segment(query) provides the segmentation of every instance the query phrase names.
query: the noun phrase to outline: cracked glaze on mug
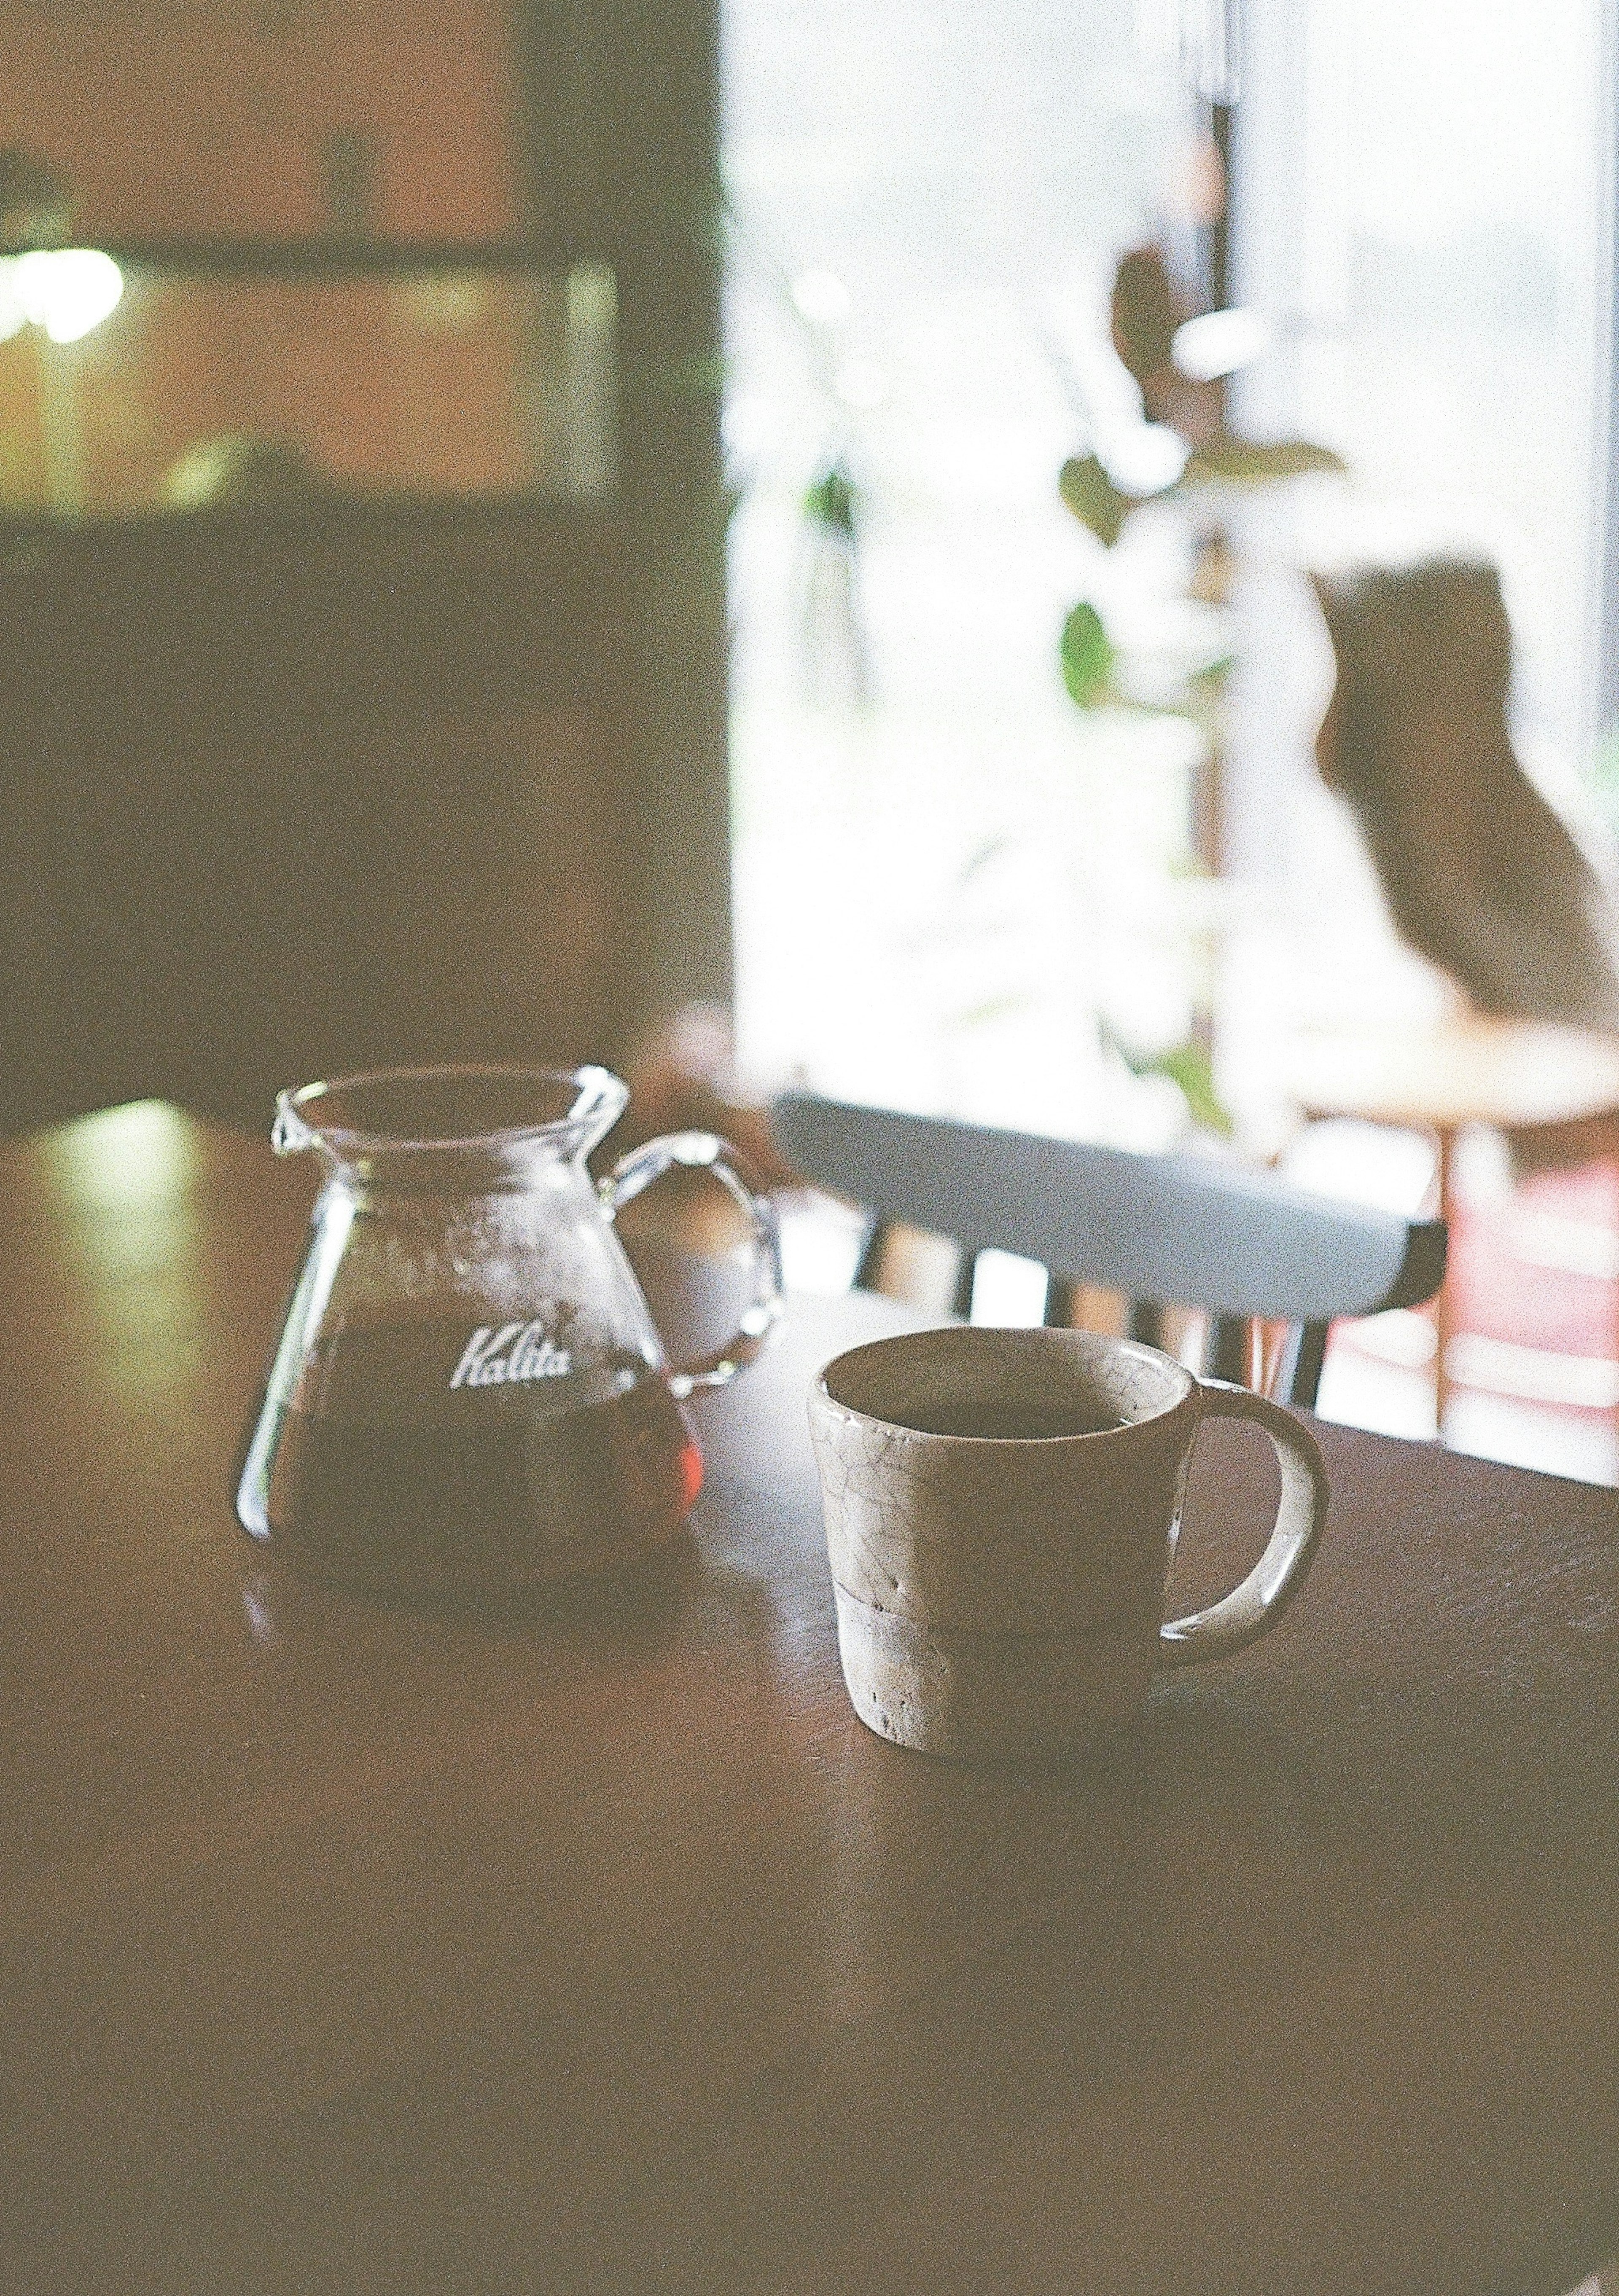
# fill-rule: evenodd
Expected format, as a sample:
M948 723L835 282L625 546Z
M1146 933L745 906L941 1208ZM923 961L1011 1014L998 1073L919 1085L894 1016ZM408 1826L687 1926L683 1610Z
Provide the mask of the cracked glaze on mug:
M1075 1742L1138 1709L1157 1661L1163 1595L1199 1406L1196 1382L1172 1360L1140 1345L1081 1332L957 1327L878 1342L836 1359L814 1387L810 1406L845 1678L861 1719L900 1743L957 1754L1048 1750ZM1028 1406L1124 1422L1094 1432L1016 1439L930 1432L902 1422L949 1414L955 1422Z

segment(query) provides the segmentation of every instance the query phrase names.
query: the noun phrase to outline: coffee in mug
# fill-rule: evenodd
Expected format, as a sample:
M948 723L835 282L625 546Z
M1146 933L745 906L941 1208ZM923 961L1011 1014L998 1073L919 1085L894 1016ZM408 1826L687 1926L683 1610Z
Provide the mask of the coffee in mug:
M845 1681L857 1712L874 1731L902 1745L968 1759L1068 1752L1138 1712L1157 1670L1230 1654L1269 1629L1304 1578L1325 1519L1328 1491L1318 1449L1300 1420L1247 1390L1198 1380L1171 1357L1141 1344L1078 1331L956 1326L880 1341L837 1357L818 1380L810 1401ZM1163 1597L1196 1429L1208 1415L1254 1419L1275 1445L1282 1474L1282 1501L1264 1554L1238 1587L1198 1614L1164 1623Z

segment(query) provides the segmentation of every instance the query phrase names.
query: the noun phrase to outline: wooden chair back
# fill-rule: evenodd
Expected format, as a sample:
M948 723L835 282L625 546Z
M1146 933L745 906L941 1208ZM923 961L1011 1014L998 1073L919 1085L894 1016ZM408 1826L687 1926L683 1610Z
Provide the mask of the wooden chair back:
M1331 1321L1418 1304L1436 1293L1445 1271L1445 1226L1307 1194L1250 1169L1206 1157L1146 1154L787 1093L772 1105L772 1128L786 1157L807 1181L857 1201L872 1221L859 1280L872 1274L887 1228L899 1222L950 1237L961 1250L957 1308L966 1312L977 1254L994 1248L1037 1260L1048 1270L1048 1323L1068 1322L1076 1284L1114 1290L1130 1301L1131 1335L1159 1343L1166 1306L1202 1308L1212 1319L1207 1368L1216 1376L1247 1379L1249 1328L1255 1320L1292 1326L1271 1383L1293 1403L1314 1404Z

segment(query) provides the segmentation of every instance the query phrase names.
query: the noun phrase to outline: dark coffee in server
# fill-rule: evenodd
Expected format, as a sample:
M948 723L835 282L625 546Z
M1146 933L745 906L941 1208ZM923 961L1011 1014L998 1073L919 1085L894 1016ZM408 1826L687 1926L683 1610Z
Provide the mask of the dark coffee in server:
M267 1491L268 1533L295 1563L316 1574L379 1586L516 1586L609 1568L673 1537L702 1486L702 1456L665 1376L641 1361L620 1362L584 1376L517 1377L476 1387L451 1383L469 1342L461 1325L425 1324L344 1333L308 1372L280 1418Z

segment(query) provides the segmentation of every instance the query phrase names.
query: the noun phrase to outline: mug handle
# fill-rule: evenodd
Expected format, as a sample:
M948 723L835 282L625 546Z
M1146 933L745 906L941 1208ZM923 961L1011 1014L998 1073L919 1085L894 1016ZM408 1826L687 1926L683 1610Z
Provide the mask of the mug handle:
M1235 1589L1208 1607L1161 1627L1159 1663L1171 1668L1227 1656L1251 1644L1274 1624L1306 1575L1326 1519L1329 1489L1318 1447L1303 1423L1265 1397L1224 1382L1199 1381L1204 1414L1256 1421L1274 1445L1281 1473L1281 1501L1266 1549L1251 1572Z
M673 1167L710 1170L726 1188L748 1219L754 1272L754 1294L734 1334L719 1347L670 1373L670 1389L678 1400L698 1389L723 1387L757 1358L783 1312L779 1229L775 1204L768 1196L756 1195L744 1182L732 1160L736 1153L728 1143L711 1133L694 1130L661 1136L629 1153L598 1184L598 1195L609 1219Z

